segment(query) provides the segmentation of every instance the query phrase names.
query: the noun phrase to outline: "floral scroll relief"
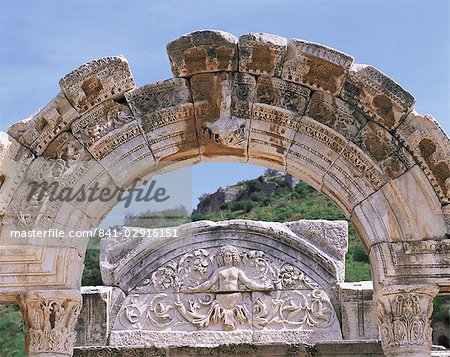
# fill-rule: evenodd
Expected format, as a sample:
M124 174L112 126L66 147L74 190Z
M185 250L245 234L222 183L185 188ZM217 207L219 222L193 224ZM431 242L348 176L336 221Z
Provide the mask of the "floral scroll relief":
M253 315L253 322L256 327L263 328L270 326L272 328L303 327L307 329L312 327L323 328L330 326L335 316L331 302L323 291L316 289L315 290L305 291L292 290L286 291L278 291L273 295L261 293L255 293L255 299Z
M308 331L314 328L328 328L335 320L334 309L326 293L300 269L286 263L277 266L274 258L259 250L243 250L230 245L226 245L221 247L195 250L167 263L149 275L128 297L119 314L120 328L147 329L159 331L170 330L215 330L230 331L238 329L274 329L300 329Z

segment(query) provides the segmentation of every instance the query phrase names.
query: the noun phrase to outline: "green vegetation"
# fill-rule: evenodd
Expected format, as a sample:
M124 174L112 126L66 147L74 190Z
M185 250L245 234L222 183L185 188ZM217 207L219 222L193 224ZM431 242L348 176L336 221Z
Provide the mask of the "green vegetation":
M149 228L158 228L175 226L183 224L191 221L189 215L189 213L186 208L181 206L161 211L155 211L149 210L137 215L135 214L129 213L124 220L124 225L129 226Z
M237 183L247 188L245 194L239 199L223 204L220 211L206 214L201 214L194 210L191 216L193 221L204 220L216 221L234 219L245 219L283 222L304 219L314 219L341 220L346 218L337 206L326 196L305 183L300 181L296 186L294 191L285 186L283 179L277 182L279 186L272 196L262 193L262 182L257 179ZM368 257L353 226L349 224L349 251L346 257L346 275L345 280L349 282L365 280L371 280L371 271Z
M0 357L21 357L25 356L24 336L22 316L17 305L5 305L0 307Z

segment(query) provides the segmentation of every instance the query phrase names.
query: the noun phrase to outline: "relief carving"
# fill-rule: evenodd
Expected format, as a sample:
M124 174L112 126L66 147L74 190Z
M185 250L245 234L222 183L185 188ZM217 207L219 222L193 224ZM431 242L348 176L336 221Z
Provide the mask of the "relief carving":
M255 298L254 307L253 318L255 326L261 328L269 327L274 328L301 327L307 329L312 327L325 328L331 325L335 316L333 307L330 301L324 292L318 289L310 291L277 291L275 295L271 296L261 293L255 293L254 300Z
M113 130L121 127L134 119L134 118L128 106L109 100L102 105L96 108L84 115L72 125L72 131L75 137L79 139L86 147L89 147Z
M328 328L336 321L334 309L327 295L319 285L298 268L286 263L279 265L274 258L259 250L242 250L230 244L215 248L199 249L184 254L178 259L170 261L153 272L136 287L127 298L119 314L119 321L116 325L116 330L141 329L153 331L195 331L199 330L218 331L250 330L254 328L263 331L267 329L298 329L309 331L313 328Z
M287 42L286 38L270 34L262 33L248 33L239 37L239 70L242 72L247 72L257 74L263 74L273 76L280 76L281 72L283 56Z
M346 138L351 140L356 135L360 129L367 121L363 115L340 99L329 94L317 91L313 94L308 108L307 115L335 130Z
M205 292L211 290L219 292L227 292L227 294L217 294L207 314L203 316L191 312L193 318L192 323L201 327L207 327L210 322L217 323L222 323L224 330L234 330L237 324L241 324L247 321L249 317L249 313L244 305L240 304L241 294L234 291L239 291L239 283L251 290L267 290L271 288L270 283L262 284L248 277L242 269L238 268L240 261L238 250L232 246L228 245L220 248L217 257L217 263L218 267L209 279L198 285L193 287L189 286L185 288L185 292ZM182 303L178 302L180 308L183 315L185 315L185 309ZM258 254L262 256L262 252L254 252ZM243 257L248 257L248 251ZM252 262L248 265L252 266Z
M201 129L202 138L208 141L212 141L218 144L228 146L234 148L242 148L246 143L246 136L245 138L246 130L246 119L237 119L233 121L225 118L221 118L214 122L205 122Z
M375 304L381 338L384 351L393 355L402 348L413 348L416 350L430 351L432 343L431 315L432 313L432 301L439 288L430 286L424 287L416 287L395 289L395 286L389 291L383 290L378 293Z
M306 108L306 105L309 100L311 90L296 83L290 83L277 78L261 76L258 79L256 91L257 89L256 102L257 102L286 109L299 114L303 114Z
M175 77L189 77L196 73L208 72L231 71L236 71L238 59L237 38L231 34L222 31L206 30L201 31L196 31L182 36L172 41L167 45L167 49L172 71Z
M20 203L14 217L19 226L25 228L32 228L41 209L49 196L53 198L58 196L59 190L72 186L71 178L76 176L80 171L84 171L89 165L89 161L91 157L83 146L69 132L63 132L49 145L42 155L34 160L26 173L26 177L29 181L23 194L20 199Z
M362 128L362 129L355 138L354 142L373 158L381 167L386 174L388 176L392 178L397 177L413 166L415 162L412 157L394 137L386 130L372 121Z
M334 95L338 94L344 83L345 75L353 60L353 58L343 53L319 44L293 39L289 39L282 74L282 79L306 85L315 89L319 89L330 93Z
M65 76L60 80L60 84L62 91L80 114L84 113L97 105L107 99L121 97L125 91L135 88L135 84L127 62L123 57L104 57L85 64L74 70Z
M41 293L31 292L21 300L22 310L27 328L26 343L27 349L29 354L40 353L46 353L57 356L64 355L71 356L73 352L73 347L76 337L75 327L81 307L81 298L77 292L70 293L64 297L64 291L49 291Z
M349 75L343 88L342 96L344 100L361 108L364 112L373 117L376 122L389 130L396 128L408 113L414 104L414 98L391 79L386 76L377 69L371 66L354 64L349 72Z

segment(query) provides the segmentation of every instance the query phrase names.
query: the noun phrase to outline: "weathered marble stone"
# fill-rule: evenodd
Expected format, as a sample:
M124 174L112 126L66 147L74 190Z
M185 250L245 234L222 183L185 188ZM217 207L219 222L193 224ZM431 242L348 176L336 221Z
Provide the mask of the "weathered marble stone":
M287 39L280 36L264 33L247 33L239 37L239 71L250 73L257 75L264 75L280 77L282 68L283 56L286 49Z
M344 100L358 107L375 120L379 124L389 130L395 129L405 117L413 108L415 101L411 94L406 91L391 79L375 68L371 66L358 64L354 64L350 70L341 95Z
M202 241L217 240L224 237L234 240L242 239L242 235L246 232L246 239L251 243L254 250L262 250L258 243L267 236L267 230L270 226L271 238L271 254L279 258L284 255L283 250L284 244L277 244L276 239L288 239L293 247L297 247L299 256L306 255L302 258L305 262L310 256L318 260L318 255L310 245L318 241L322 242L319 264L313 263L317 269L309 272L313 275L313 280L319 279L320 283L325 286L331 285L333 280L343 280L343 265L342 260L346 250L346 235L342 236L342 232L346 231L346 225L321 221L317 224L321 227L314 231L308 221L301 221L297 225L292 222L281 224L256 222L241 220L236 220L215 223L207 221L196 222L183 225L177 228L176 235L154 237L155 232L149 230L142 233L137 227L134 234L131 227L123 228L131 232L128 237L121 235L117 238L102 241L104 252L101 256L102 277L106 284L119 286L125 291L131 291L136 288L138 292L144 292L148 293L158 291L150 289L152 285L149 274L171 260L169 256L163 256L157 251L153 252L153 250L164 245L170 250L180 248L181 243L187 253L196 249L194 243L187 244L187 238ZM147 267L143 270L143 264L125 263L124 259L131 262L136 254L141 257L145 256L154 268ZM319 272L324 275L331 274L327 279L323 280ZM291 265L298 264L286 256ZM197 246L201 250L207 243ZM332 235L327 238L326 231ZM305 247L302 242L309 242ZM279 267L283 265L281 260ZM173 293L177 290L169 290ZM129 236L138 235L134 238Z
M0 136L0 300L14 302L17 296L33 289L78 289L87 239L13 237L12 232L17 229L27 234L33 230L85 231L98 224L116 202L49 200L50 187L30 194L28 183L34 180L55 181L60 193L70 188L92 190L96 184L109 190L129 187L131 180L197 163L200 159L244 161L292 172L332 198L354 225L369 252L375 287L381 294L382 313L379 322L382 328L402 324L406 315L416 323L405 335L428 330L423 317L430 311L425 307L434 293L419 288L421 284L438 284L441 292L450 292L449 274L450 190L450 140L433 118L413 112L413 97L372 66L352 65L351 57L319 45L297 40L290 40L285 53L264 35L241 36L241 72L238 72L238 40L230 34L202 30L169 43L169 55L177 76L183 77L134 90L134 83L126 61L119 57L108 57L83 65L61 80L61 93L33 117L12 126L9 131L12 137ZM123 246L117 241L108 247L102 259L105 281L123 287L128 295L157 295L154 280L163 286L182 278L182 270L170 273L170 264L182 265L179 259L190 254L189 262L204 257L194 252L204 250L213 258L207 276L188 286L162 292L173 297L179 295L186 312L193 312L189 300L210 294L213 302L226 296L231 305L216 305L219 312L249 311L252 319L259 313L253 306L253 295L266 298L267 314L277 309L270 301L279 292L285 302L284 293L303 291L305 282L316 284L334 307L337 320L342 312L335 284L342 281L344 250L341 237L332 233L330 238L318 233L334 229L310 229L299 235L292 226L274 223L268 225L234 221L226 227L221 223L198 223L181 227L183 237L139 242L125 254L116 254ZM186 345L185 339L204 341L210 346L224 344L232 332L236 354L264 354L254 346L274 341L307 343L329 335L296 330L258 329L249 323L249 330L218 330L230 324L217 320L217 331L199 330L168 336L180 332L148 330L142 335L135 330L114 331L116 343L132 346L130 350L118 349L110 355L133 355L138 338L144 346L159 343ZM219 286L209 292L198 286L218 276L220 267L214 265L220 247L235 246L243 262L252 250L269 273L265 286L244 262L229 268L235 272L243 271L254 285L245 289L237 285L236 292ZM387 355L406 353L416 356L429 355L429 339L406 338L403 332L392 335L388 329L383 342ZM51 327L58 321L52 318L44 337L59 334L60 328ZM335 354L350 355L358 352L341 343ZM379 289L406 283L411 285L391 293ZM250 306L232 298L232 293L249 296ZM410 303L422 314L397 313L397 307L409 310ZM186 349L175 347L166 351L183 355ZM215 350L204 349L205 353L224 353L223 346ZM316 353L327 354L333 348L328 345ZM173 310L164 311L155 306L160 318ZM40 339L44 349L51 348L46 339ZM397 304L400 294L407 304ZM283 62L280 80L278 63ZM204 309L201 316L211 317ZM297 283L286 287L293 278ZM48 304L40 299L41 308Z
M447 232L450 232L450 204L449 204L442 206L442 210L444 218L444 222L445 222L447 228Z
M120 307L124 299L124 294L119 288L99 286L101 287L82 287L81 290L83 307L80 314L75 330L77 335L75 346L81 346L85 348L92 346L106 346L107 344L113 321L117 315L116 306Z
M368 357L385 357L383 350L379 341L374 340L370 341L355 341L333 342L323 342L318 344L312 348L313 356L322 357Z
M51 102L41 109L35 114L25 121L14 124L8 129L8 134L14 138L20 143L30 149L35 155L41 155L51 141L60 133L65 130L69 129L71 123L79 116L77 112L69 102L63 93L59 93Z
M381 288L376 291L375 305L383 350L386 356L396 356L404 354L415 356L430 355L432 344L431 334L432 334L431 324L432 302L438 291L437 286L429 285L406 286L392 286Z
M354 207L368 196L380 188L387 182L387 178L384 172L374 164L372 159L362 150L350 142L342 151L338 159L335 160L323 179L324 184L322 190L330 197L334 197L337 204L346 212L350 212Z
M306 115L335 130L346 138L352 140L363 126L367 123L367 120L363 114L356 108L350 105L338 97L333 96L327 93L320 91L315 91L311 98Z
M327 92L333 95L339 94L344 82L346 74L353 61L352 57L336 50L316 43L295 39L290 39L288 43L283 66L282 79L304 85Z
M74 348L74 357L235 357L239 356L254 357L262 356L279 357L305 357L320 356L313 353L311 346L282 344L280 343L268 345L257 345L249 343L235 345L223 345L215 347L191 347L185 346L181 347L161 348L113 348L109 347L102 349L95 349L85 350ZM381 346L376 347L381 351ZM340 357L346 357L343 353ZM348 348L343 351L349 352Z
M339 270L339 280L343 282L344 278L345 268L343 264L348 248L348 236L347 238L348 225L347 221L308 220L301 220L299 221L287 222L283 223L293 232L298 235L306 238L311 242L320 245L321 249L326 252L328 256L333 257L335 264Z
M74 330L81 307L80 295L78 291L74 290L48 290L46 291L31 291L20 297L19 301L26 325L27 332L26 337L26 348L27 356L52 356L56 357L71 356L73 352L73 347L76 337L76 333Z
M394 137L384 128L372 121L371 121L361 129L353 141L355 143L367 153L381 168L388 177L393 178L400 176L416 164L416 162L408 151L402 146L398 140Z
M430 184L423 185L424 175L417 166L388 184L355 207L352 217L352 221L358 231L367 233L372 243L386 241L386 237L393 237L390 242L400 241L400 237L408 237L403 241L420 241L425 237L429 240L441 240L447 235L447 225L438 200L434 194ZM416 262L411 260L405 267L405 275L421 274L421 269L406 273L410 268L409 264ZM436 279L441 280L437 270L428 271L428 275L434 275ZM431 208L425 212L420 209L424 204ZM395 198L403 195L407 198L401 201ZM423 268L427 265L425 260L420 260ZM374 261L382 259L374 257ZM400 259L394 257L395 261L400 261ZM397 266L399 274L401 268ZM441 262L445 264L445 259ZM382 271L387 270L383 267Z
M247 146L251 116L256 93L256 78L250 74L244 73L235 73L233 77L233 84L231 96L231 117L238 122L245 123L245 127L242 123L240 127L244 129L244 138L245 144L242 145L245 147L245 155L247 158ZM221 141L227 144L227 142L224 137ZM216 132L220 135L220 132ZM214 135L211 130L212 135Z
M0 216L4 215L8 205L11 201L15 192L24 178L27 169L34 158L34 155L27 149L10 137L5 133L0 133L0 212Z
M140 179L154 163L154 159L138 123L131 112L128 106L109 99L84 114L72 124L72 131L74 135L110 175L119 187L126 187L131 184L134 179Z
M63 77L60 81L61 90L80 115L84 113L107 99L115 99L122 98L124 93L129 90L135 88L134 80L128 65L127 60L123 57L120 56L116 57L106 57L94 60L82 65Z
M314 290L295 290L252 293L253 304L254 308L253 317L253 324L255 329L254 336L254 342L272 343L279 342L290 344L308 343L311 344L326 340L341 340L341 330L332 304L327 295L313 286Z
M22 184L17 191L3 218L2 225L2 230L0 233L0 240L3 244L22 245L30 244L40 246L49 246L72 247L83 253L86 248L88 237L70 238L66 235L58 236L52 229L60 231L60 234L82 230L86 230L90 225L91 219L83 212L66 202L60 200L56 197L53 201L49 198L50 194L46 191L37 190L36 193L32 193L29 185ZM36 231L40 231L39 236L36 236Z
M94 348L90 349L80 348L74 347L74 357L167 357L168 350L161 348L116 348L106 347L102 349L100 348Z
M389 186L384 187L380 190L385 196L387 201L393 206L397 206L401 208L395 209L396 213L400 210L404 212L404 221L400 224L408 228L408 238L411 240L419 240L423 237L427 237L427 239L442 239L448 232L439 200L434 193L432 185L426 180L425 175L417 165L407 172L394 180L390 182ZM430 208L426 210L420 209L425 205ZM406 197L402 200L397 200L399 196Z
M420 283L431 277L437 277L433 280L439 285L442 292L448 291L448 281L450 274L447 272L442 273L443 270L447 269L450 259L450 238L445 239L432 239L425 241L397 242L391 243L378 243L376 251L371 255L371 259L377 259L376 264L381 265L385 272L385 280L394 280L400 283L404 280L412 281L416 283ZM390 261L394 262L394 269L389 269ZM384 261L379 258L383 257Z
M20 200L26 200L31 202L23 202L24 207L32 206L37 209L40 204L45 204L46 208L42 210L46 222L41 228L47 227L51 229L51 224L59 216L61 222L73 217L67 214L62 207L70 208L69 212L75 210L71 206L80 210L94 220L98 215L98 210L91 205L96 202L91 198L99 197L100 191L105 188L109 189L111 178L102 166L97 162L83 145L69 132L61 132L48 146L41 156L34 160L27 172L27 178L18 204L20 209ZM37 194L33 196L40 202L30 201L27 197L34 188ZM41 195L39 191L45 191L45 196Z
M373 298L373 285L371 281L363 281L365 282L347 283L339 283L340 291L341 301L340 299L342 322L342 331L344 340L352 340L356 341L367 340L379 340L379 334L378 327L376 320Z
M423 116L414 111L408 115L395 132L398 136L403 144L408 149L418 162L443 204L450 203L450 140L446 134L433 117L428 115Z
M299 124L301 117L293 112L264 104L254 103L249 138L249 144L248 148L249 162L256 165L266 165L281 171L286 171L286 156Z
M240 102L253 101L249 96L253 96L254 90L254 80L249 76L247 82L241 74L234 83L232 74L224 72L214 74L210 73L196 74L190 79L196 124L200 145L200 151L202 158L207 159L212 157L238 161L245 161L249 121L241 116L248 115L249 109L244 108L244 113L240 112L236 104L239 105L239 97L235 97L233 114L239 115L240 117L233 116L231 112L233 102L231 99L234 85L239 86L234 92L241 96Z
M263 76L259 76L257 81L256 94L256 98L255 102L265 104L276 107L292 111L301 115L305 112L306 106L310 98L311 90L305 87L276 78Z
M135 347L144 346L159 347L182 346L211 346L246 343L263 344L281 342L290 344L299 343L315 343L324 339L341 340L341 332L334 306L336 282L343 280L345 253L347 249L347 225L343 222L331 222L319 221L316 227L312 221L291 222L287 224L270 223L271 233L262 231L270 225L262 222L240 221L220 222L216 223L205 221L180 226L176 236L153 239L144 238L151 232L142 232L140 237L128 239L123 236L102 241L101 267L104 280L119 286L128 293L115 321L110 340L112 345ZM127 227L131 237L133 231Z
M193 104L188 81L180 78L175 78L141 87L133 91L126 93L126 97L132 111L139 123L145 135L147 141L156 161L178 161L185 160L194 163L199 161L199 155L198 142L195 124Z
M24 293L24 289L28 290L38 287L42 288L67 289L79 289L81 282L81 275L83 268L83 258L77 249L46 246L42 245L14 245L12 242L6 250L5 245L0 248L0 252L2 257L0 261L0 293L4 296L13 295L13 302L17 296Z
M32 161L28 167L20 185L12 197L3 221L5 230L2 234L2 238L6 239L12 230L49 229L59 227L62 222L67 230L81 227L90 220L83 212L69 204L75 200L68 198L82 186L82 181L88 177L84 176L88 171L92 174L95 170L90 164L92 157L83 148L79 142L68 132L62 132L48 146L41 156ZM84 245L79 245L80 250L84 250Z
M193 32L182 36L170 42L167 46L167 51L174 77L189 77L197 73L228 71L236 71L238 67L238 49L237 44L238 40L234 35L221 31L207 30Z
M288 172L301 177L319 190L322 190L323 178L344 149L347 144L347 140L324 125L317 122L307 117L303 117L300 122L286 157Z

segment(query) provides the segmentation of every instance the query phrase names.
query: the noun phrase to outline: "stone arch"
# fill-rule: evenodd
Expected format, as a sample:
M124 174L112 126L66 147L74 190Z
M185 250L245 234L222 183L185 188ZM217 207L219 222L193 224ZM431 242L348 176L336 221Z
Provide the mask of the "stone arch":
M391 325L387 318L398 290L426 301L438 291L450 292L450 274L448 269L450 210L450 140L433 117L414 112L414 98L391 79L372 66L355 64L351 56L319 44L267 34L249 33L238 38L228 33L207 30L184 35L168 44L167 49L174 78L137 88L127 62L123 57L106 57L86 63L60 79L61 92L46 106L31 117L10 127L7 135L2 132L0 158L1 162L0 211L2 222L0 241L4 258L0 263L0 299L12 301L29 289L79 289L86 239L12 237L12 231L37 229L86 230L97 225L113 206L98 201L62 202L48 198L52 187L48 187L29 197L31 180L58 181L57 194L65 189L93 188L95 183L106 188L128 188L136 179L204 161L230 161L247 162L287 171L328 195L339 206L354 225L370 254L375 286L380 304L380 324ZM383 336L383 345L388 352L405 342ZM429 351L429 340L421 348ZM421 311L429 311L424 302Z

